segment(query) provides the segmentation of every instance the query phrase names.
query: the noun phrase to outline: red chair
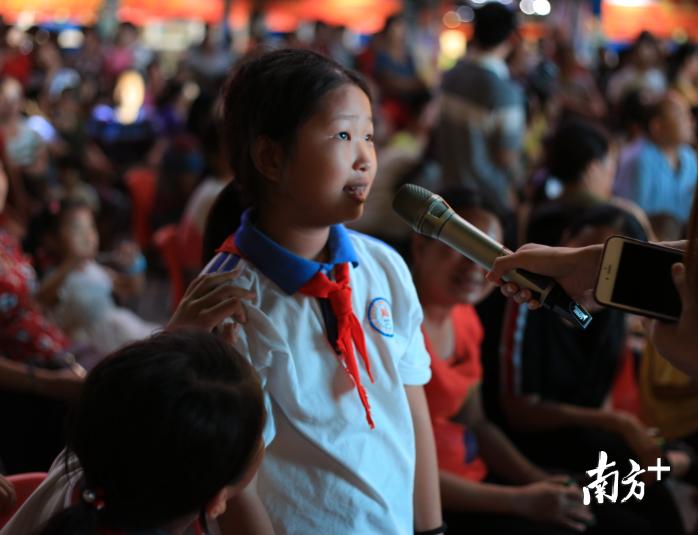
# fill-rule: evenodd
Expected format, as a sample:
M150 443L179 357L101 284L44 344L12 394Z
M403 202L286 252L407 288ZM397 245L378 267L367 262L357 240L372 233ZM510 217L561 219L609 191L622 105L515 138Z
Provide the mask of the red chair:
M157 177L156 172L152 169L144 167L135 167L126 172L124 179L129 191L132 203L132 224L135 240L143 251L147 250L150 245L152 234L150 222L155 202L157 190Z
M153 242L160 253L167 269L170 282L170 294L172 311L176 308L185 292L185 277L179 253L178 226L174 224L170 224L163 227L156 231L153 237Z
M16 495L16 503L12 510L5 514L0 516L0 529L5 525L27 499L45 479L47 475L46 473L27 473L8 476L7 478L14 487Z
M636 377L635 360L633 353L630 347L626 346L621 356L618 369L611 392L611 399L613 408L627 412L639 417L641 416L641 405L640 392Z

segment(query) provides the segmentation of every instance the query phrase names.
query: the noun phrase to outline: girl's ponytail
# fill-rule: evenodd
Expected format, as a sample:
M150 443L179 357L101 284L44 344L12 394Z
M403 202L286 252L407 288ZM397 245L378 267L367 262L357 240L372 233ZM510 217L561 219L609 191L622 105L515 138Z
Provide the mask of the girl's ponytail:
M203 236L202 261L203 266L214 256L216 250L239 226L242 213L251 204L245 202L239 185L234 179L219 193L208 215Z

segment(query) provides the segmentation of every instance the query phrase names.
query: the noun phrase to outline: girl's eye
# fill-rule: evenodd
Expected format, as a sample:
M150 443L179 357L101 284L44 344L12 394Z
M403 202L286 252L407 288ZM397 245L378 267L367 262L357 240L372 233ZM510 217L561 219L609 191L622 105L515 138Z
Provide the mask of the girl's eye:
M365 138L366 141L372 143L374 139L374 138L373 134L367 134Z
M344 131L343 132L339 132L336 136L338 138L342 140L350 140L350 135L348 132Z

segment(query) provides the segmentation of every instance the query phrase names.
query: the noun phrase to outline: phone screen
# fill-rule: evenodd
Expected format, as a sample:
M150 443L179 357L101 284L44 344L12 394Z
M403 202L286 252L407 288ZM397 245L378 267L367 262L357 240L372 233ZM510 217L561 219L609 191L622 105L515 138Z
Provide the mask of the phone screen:
M671 267L674 263L682 261L682 254L664 251L632 243L625 242L623 245L612 295L612 301L645 310L652 311L668 316L677 317L681 314L681 302L671 276Z

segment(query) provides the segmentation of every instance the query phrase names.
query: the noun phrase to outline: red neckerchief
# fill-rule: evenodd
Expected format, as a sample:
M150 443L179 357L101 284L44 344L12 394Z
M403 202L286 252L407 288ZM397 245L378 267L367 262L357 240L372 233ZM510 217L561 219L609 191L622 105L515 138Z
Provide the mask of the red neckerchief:
M343 359L344 368L351 378L357 390L366 414L366 419L371 429L375 428L367 395L361 381L358 365L354 350L355 344L361 357L371 382L374 382L367 353L363 329L352 308L350 280L348 263L336 264L334 271L335 281L331 281L324 273L319 272L298 291L312 297L328 299L336 319L338 332L337 347ZM245 258L237 246L233 235L228 238L217 251L232 254Z

